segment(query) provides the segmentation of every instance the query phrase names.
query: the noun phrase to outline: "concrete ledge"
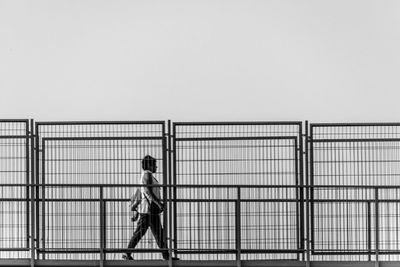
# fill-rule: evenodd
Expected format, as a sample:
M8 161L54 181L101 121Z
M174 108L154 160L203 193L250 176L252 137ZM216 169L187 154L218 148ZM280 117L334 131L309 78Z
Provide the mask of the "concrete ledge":
M341 267L375 267L375 262L371 261L370 262L366 261L313 261L315 262L311 262L310 267L332 267L336 266Z
M30 266L30 259L0 259L0 266Z
M94 267L100 267L101 265L99 260L35 260L34 266L42 267L49 266L72 267L85 267L89 266ZM264 260L245 260L240 262L242 267L306 267L306 262L293 260L268 261ZM120 267L133 266L156 267L169 266L169 261L161 260L136 260L132 261L114 260L108 260L103 262L103 267ZM237 261L193 261L178 260L172 262L172 266L181 267L207 267L211 266L220 267L238 267ZM377 267L376 263L372 261L359 262L355 261L314 261L310 263L310 267ZM31 267L31 263L30 259L0 259L0 266L8 266ZM379 267L400 267L400 261L386 261L384 262L379 262Z

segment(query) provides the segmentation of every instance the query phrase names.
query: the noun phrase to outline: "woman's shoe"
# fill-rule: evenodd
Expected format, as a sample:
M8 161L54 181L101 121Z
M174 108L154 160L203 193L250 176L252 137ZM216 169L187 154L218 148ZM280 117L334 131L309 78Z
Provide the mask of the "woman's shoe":
M133 260L133 257L129 254L125 254L121 257L125 260Z

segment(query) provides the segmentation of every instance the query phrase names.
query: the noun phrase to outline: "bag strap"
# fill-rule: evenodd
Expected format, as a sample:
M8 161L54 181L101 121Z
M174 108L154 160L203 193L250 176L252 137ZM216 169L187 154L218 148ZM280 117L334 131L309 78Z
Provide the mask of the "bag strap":
M152 187L148 190L149 192L149 194L151 194L153 198L157 200L159 203L160 201L160 199L155 196L155 193L154 195L152 188L154 187ZM153 179L153 173L152 175L151 171L149 175L151 176L150 181L151 179L150 185L154 185L153 181L154 177ZM148 200L149 204L151 204L149 200L148 199L144 193L145 198Z
M150 205L151 205L150 201L145 194L143 194L149 204Z

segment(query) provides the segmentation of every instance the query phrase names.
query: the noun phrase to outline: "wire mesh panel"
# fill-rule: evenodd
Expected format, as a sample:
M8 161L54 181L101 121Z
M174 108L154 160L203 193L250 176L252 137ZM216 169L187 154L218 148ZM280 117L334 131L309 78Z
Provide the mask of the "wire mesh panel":
M54 184L69 184L73 185L86 184L103 184L118 185L135 184L139 182L141 171L141 160L146 155L151 155L157 159L159 175L157 177L162 185L165 178L164 134L164 122L86 122L42 123L36 123L37 139L37 171L38 183L45 185ZM42 255L47 254L45 258L58 259L98 259L100 247L100 208L99 192L94 188L82 187L54 187L45 186L40 191L38 195L45 200L37 207L41 215L36 223L41 241L39 245ZM128 206L130 197L134 190L129 187L124 186L117 188L104 188L104 233L105 237L103 245L104 249L126 249L134 228L134 224L130 222ZM137 248L147 248L149 243L153 245L153 239L149 234L145 237L143 242L139 244ZM79 242L74 242L82 232L90 233L91 238L86 238ZM107 259L121 259L121 253L113 253L109 252ZM135 258L158 258L153 254L142 254ZM61 227L66 234L64 239L56 233ZM92 200L81 200L85 196L91 196ZM85 250L91 253L77 253ZM92 224L92 220L96 220L96 224Z
M378 199L377 203L378 209L374 212L378 212L378 220L376 221L377 227L373 228L374 232L377 228L379 233L373 232L373 244L372 246L373 250L378 249L379 254L384 254L379 256L379 260L384 261L399 261L400 259L400 221L400 187L395 188L380 188L375 191ZM374 242L377 238L379 242Z
M334 260L340 258L337 254L349 255L354 254L359 255L355 257L348 257L345 259L354 260L364 260L371 259L366 254L371 254L373 250L372 245L372 236L374 236L373 223L375 219L374 210L374 190L369 188L317 187L314 190L313 209L314 207L313 234L312 242L315 254L326 255L336 255L326 259Z
M36 173L37 183L42 175L42 150L43 138L113 138L122 138L127 137L132 138L137 137L144 138L142 137L161 138L164 136L164 129L165 127L164 122L153 121L155 122L147 122L142 122L36 122L36 148L37 146L36 155ZM119 181L112 181L117 176L109 176L107 183L116 183Z
M164 177L164 148L165 144L162 138L151 137L139 138L98 138L43 138L43 170L41 184L45 185L41 193L41 198L44 199L41 208L41 221L40 230L43 236L42 251L51 252L55 250L76 251L84 250L98 252L100 248L100 230L105 230L105 249L126 249L135 225L130 222L128 205L129 199L133 192L133 188L125 185L139 184L141 175L141 160L146 155L151 155L157 159L160 176L156 176L162 184ZM104 229L100 229L100 193L96 187L79 187L79 184L105 184L120 185L116 187L104 188L103 197L105 208L104 212L105 222ZM156 248L153 236L147 234L137 248ZM80 255L76 253L68 255L52 255L57 258L95 258L99 255ZM158 258L158 255L142 254L135 257L138 259ZM75 187L60 187L46 186L46 184L71 184ZM121 254L111 254L107 257L121 259ZM83 232L84 233L87 238L79 239ZM57 234L60 230L64 232L63 236Z
M83 254L78 253L85 253L85 259L98 259L100 250L100 212L99 189L95 187L89 187L65 186L61 187L53 186L47 186L42 188L45 195L41 204L41 221L40 230L42 235L40 251L47 251L46 259L80 259ZM58 253L71 253L62 256Z
M36 155L36 162L37 166L36 171L37 183L42 175L42 150L43 138L119 138L123 138L127 137L131 138L138 137L142 138L147 137L156 138L162 138L164 134L165 123L161 121L148 122L142 121L144 122L36 122L36 148L37 146ZM107 183L118 183L118 181L113 181L117 176L109 176Z
M310 184L316 186L324 185L347 186L379 186L400 185L400 171L399 167L400 159L400 124L311 124L310 162ZM374 254L375 222L374 216L376 204L372 202L375 194L373 190L360 190L353 193L355 199L352 203L336 202L349 196L349 189L334 188L321 190L313 188L311 192L312 207L311 211L312 219L312 247L314 252L318 253L324 251L335 254ZM357 256L342 256L318 257L318 259L335 260L370 260L372 255L359 255ZM390 215L378 218L383 225L387 225L394 233L397 226L389 219ZM342 237L354 237L353 242ZM385 198L386 190L381 197ZM392 243L390 239L385 243ZM323 199L327 202L318 202ZM379 244L384 241L378 240ZM382 205L378 204L380 210Z
M310 125L310 135L313 140L330 139L328 140L337 139L377 139L396 138L400 138L400 123L346 123L348 124L340 123L323 123L319 124L315 123Z
M287 191L281 197L293 203L279 207L281 212L273 213L274 208L280 205L263 202L264 198L269 198L274 190L260 190L256 186L265 185L297 185L302 184L300 177L301 154L299 150L301 137L301 123L260 123L256 124L248 123L175 123L173 129L174 137L173 152L173 184L180 185L186 184L210 186L210 190L191 188L181 188L174 191L178 203L175 208L175 248L181 253L190 248L194 253L202 251L206 247L214 250L214 254L183 255L182 257L190 259L236 259L235 251L242 249L242 259L270 259L297 258L300 250L302 212L299 206L300 192L295 188ZM241 197L251 201L240 203L240 212L235 207L237 192L221 188L212 188L216 185L251 185L251 187L241 189ZM274 240L269 234L288 230L289 235L284 242ZM202 239L203 231L207 231L208 226L211 240ZM201 219L208 220L214 224L200 224ZM192 202L183 204L180 200L189 198ZM239 238L238 227L240 227L241 244L236 243ZM293 254L283 254L281 250L286 250ZM236 220L240 216L241 224ZM212 202L204 202L205 198ZM281 217L274 220L273 216ZM279 224L283 222L287 225Z
M0 120L0 216L0 258L26 258L30 257L28 250L30 247L29 239L30 233L30 200L29 187L25 186L5 186L6 184L25 185L30 182L30 154L29 124L28 120Z
M296 253L301 248L299 237L299 219L297 207L298 201L296 195L297 187L271 187L265 188L255 187L253 188L241 188L241 208L240 212L241 220L241 245L242 253L251 252L251 253L264 252L264 256L256 255L257 259L281 259L285 253L287 257L295 257L292 253ZM249 195L242 194L248 191Z
M177 246L179 253L186 253L179 258L195 260L206 259L227 260L232 258L236 250L236 221L238 213L235 203L237 196L237 190L233 188L219 187L215 188L207 186L193 187L178 186L176 190L178 196L176 200L176 214L174 215L176 228L174 228L176 236Z

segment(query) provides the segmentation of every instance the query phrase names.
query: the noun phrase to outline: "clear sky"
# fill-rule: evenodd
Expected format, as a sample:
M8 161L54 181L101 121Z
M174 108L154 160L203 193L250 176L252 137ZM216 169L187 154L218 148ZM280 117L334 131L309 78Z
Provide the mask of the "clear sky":
M282 0L225 0L136 1L102 0L38 0L34 1L0 0L0 118L33 118L39 120L158 120L193 121L248 120L309 120L313 122L329 122L400 121L400 0L328 0L324 1Z

